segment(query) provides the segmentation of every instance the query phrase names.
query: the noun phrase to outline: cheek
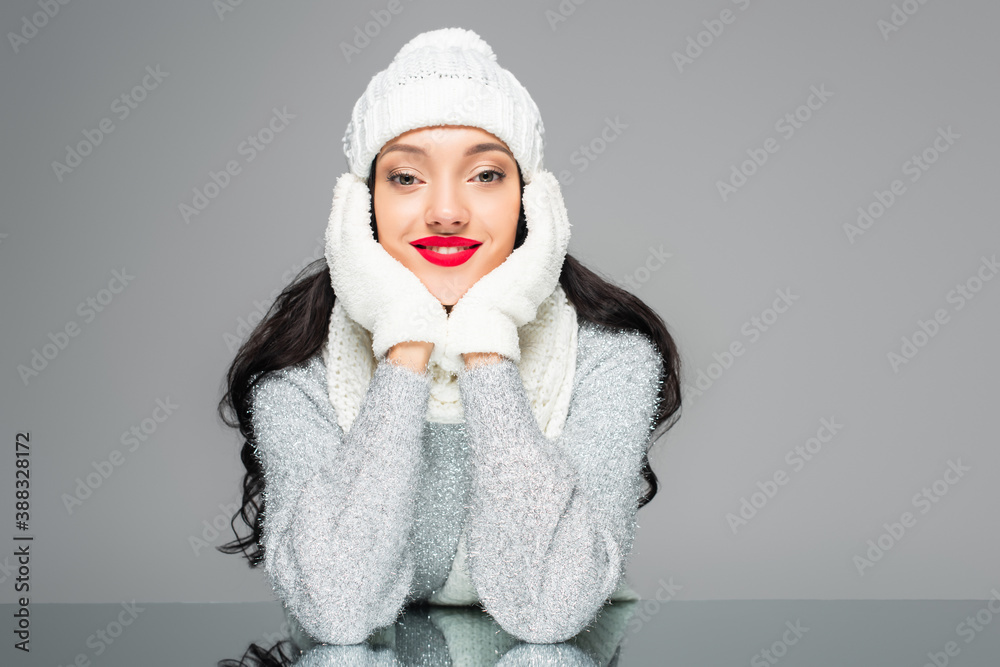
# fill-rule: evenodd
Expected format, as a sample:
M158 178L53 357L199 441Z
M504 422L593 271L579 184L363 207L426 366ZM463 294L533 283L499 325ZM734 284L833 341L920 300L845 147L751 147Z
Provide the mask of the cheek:
M512 191L510 196L502 199L498 199L493 202L484 218L489 221L487 232L493 240L495 244L506 248L507 253L511 252L516 237L517 223L520 211L520 203L519 189Z
M395 256L401 246L401 239L405 233L406 212L394 200L381 198L376 195L374 203L374 209L379 243Z

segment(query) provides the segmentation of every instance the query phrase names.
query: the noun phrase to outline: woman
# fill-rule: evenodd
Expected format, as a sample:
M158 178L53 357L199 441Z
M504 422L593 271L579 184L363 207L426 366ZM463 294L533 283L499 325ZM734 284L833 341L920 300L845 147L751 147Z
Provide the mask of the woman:
M423 33L404 45L388 68L377 74L355 106L343 142L350 169L336 183L326 239L326 269L288 286L237 354L219 411L246 438L243 520L254 533L221 549L246 554L252 567L262 564L290 616L316 641L334 644L360 643L375 630L393 623L406 603L479 604L510 634L534 644L564 641L588 626L606 600L631 597L623 577L635 532L635 514L657 491L646 453L655 430L667 430L680 407L678 354L663 321L636 297L606 282L566 254L570 228L557 180L542 168L543 126L535 103L476 33L452 27Z

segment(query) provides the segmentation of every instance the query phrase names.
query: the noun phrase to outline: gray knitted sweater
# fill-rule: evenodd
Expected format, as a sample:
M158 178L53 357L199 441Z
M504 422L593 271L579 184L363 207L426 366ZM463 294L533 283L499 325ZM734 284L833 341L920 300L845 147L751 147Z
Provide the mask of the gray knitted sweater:
M624 576L636 528L635 518L641 489L641 461L650 437L663 364L651 340L637 331L618 332L580 319L573 393L563 432L558 438L547 439L535 421L516 363L509 359L460 372L458 379L465 423L447 424L426 421L430 376L384 360L378 364L350 431L343 433L327 392L326 367L320 353L299 365L267 373L253 389L251 414L257 456L264 470L266 510L263 527L264 569L274 590L301 627L321 643L360 644L376 629L393 624L407 602L427 599L446 582L463 529L468 552L468 571L484 609L509 633L531 643L561 642L584 630Z

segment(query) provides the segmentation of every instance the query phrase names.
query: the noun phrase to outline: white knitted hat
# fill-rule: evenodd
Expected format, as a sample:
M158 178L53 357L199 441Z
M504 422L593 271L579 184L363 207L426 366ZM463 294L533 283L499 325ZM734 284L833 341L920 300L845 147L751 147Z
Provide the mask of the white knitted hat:
M526 90L509 71L500 67L490 46L475 32L460 28L444 28L419 34L402 47L387 68L374 76L355 105L342 142L350 171L360 178L368 178L372 160L388 141L409 130L442 125L461 125L477 127L493 134L509 146L520 167L525 184L531 182L533 175L542 168L544 128L538 108Z

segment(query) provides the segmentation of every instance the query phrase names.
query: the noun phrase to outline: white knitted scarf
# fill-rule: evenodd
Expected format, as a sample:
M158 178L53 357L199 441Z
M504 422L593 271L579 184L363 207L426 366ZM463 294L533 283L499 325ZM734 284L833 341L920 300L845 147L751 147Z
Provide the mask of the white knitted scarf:
M568 300L561 285L557 285L553 293L540 304L535 319L517 329L521 355L519 372L535 417L543 433L551 439L561 434L568 411L575 370L578 322L575 309ZM322 351L327 370L329 397L336 411L339 424L346 433L353 423L376 367L376 362L373 354L371 333L349 317L338 298L332 310L328 337ZM457 374L450 373L431 360L427 371L432 380L426 419L430 422L449 423L464 423L464 417L460 397Z

